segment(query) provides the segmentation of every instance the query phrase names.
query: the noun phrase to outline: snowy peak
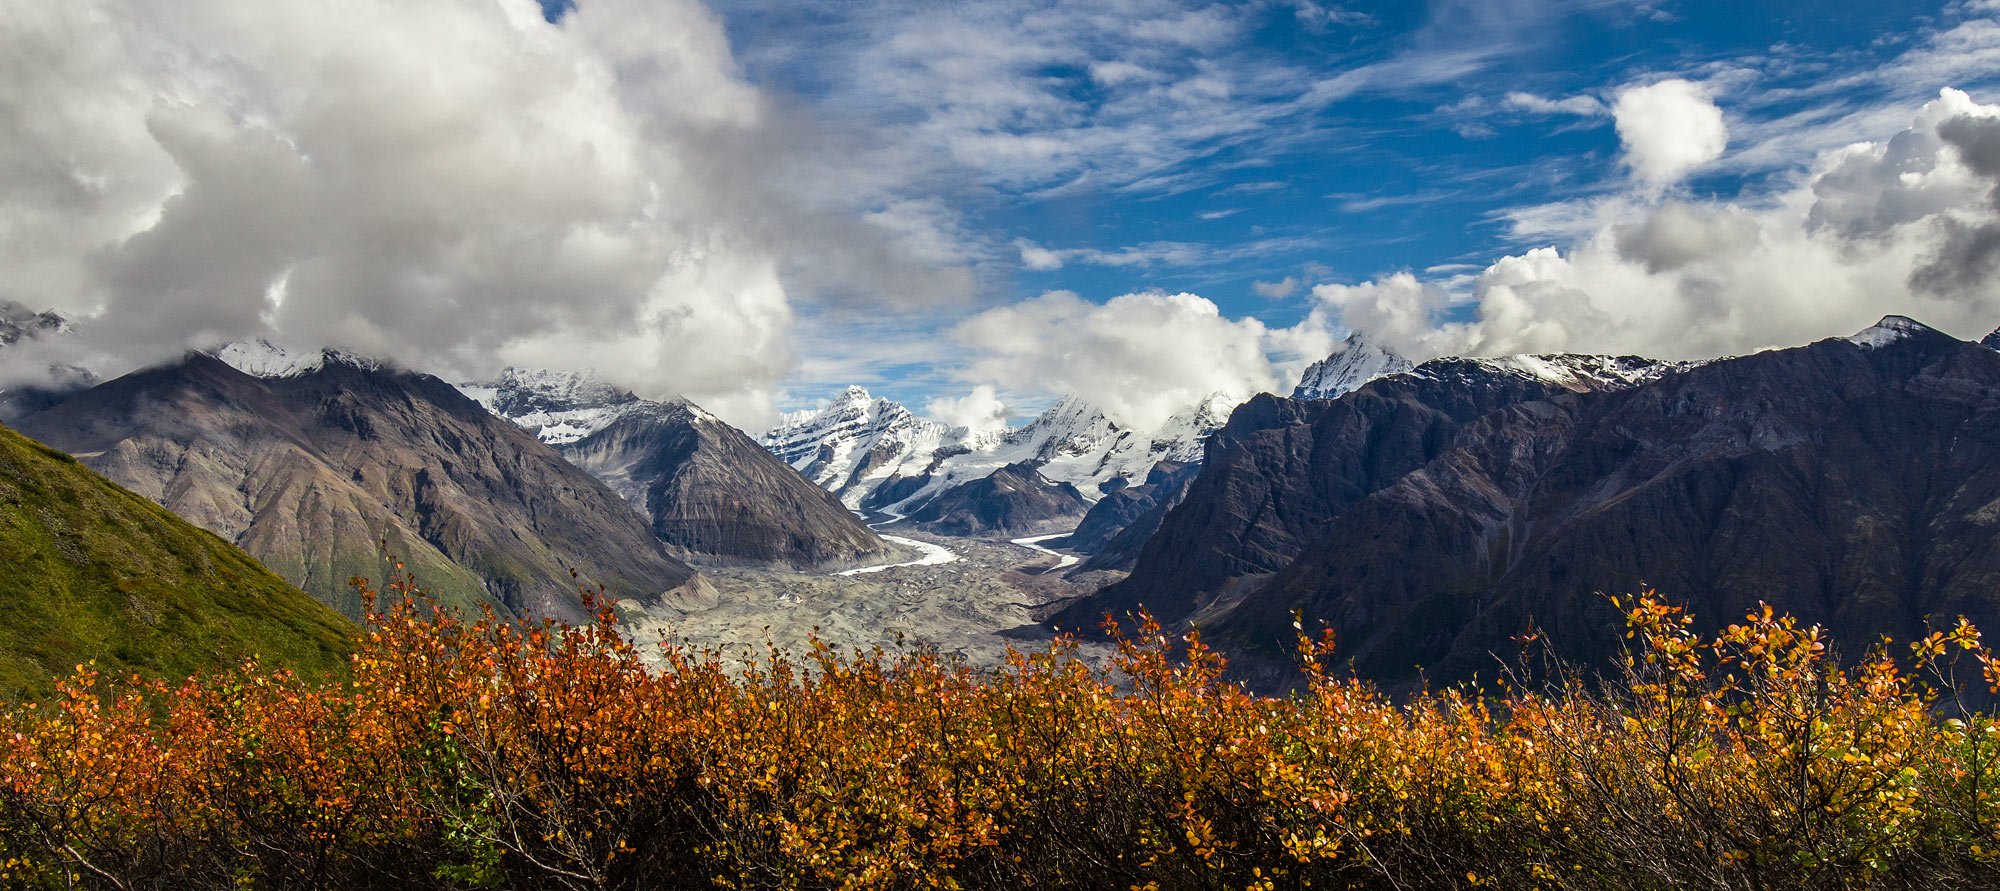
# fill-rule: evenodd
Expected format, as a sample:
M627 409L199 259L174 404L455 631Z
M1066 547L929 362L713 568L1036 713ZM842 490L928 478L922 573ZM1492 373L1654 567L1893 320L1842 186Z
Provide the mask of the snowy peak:
M760 444L822 487L834 492L854 507L876 487L888 479L923 475L939 451L962 451L968 448L969 431L918 417L905 406L891 400L872 397L865 388L851 385L822 408L789 413L759 439Z
M1879 348L1912 336L1940 333L1929 326L1905 316L1892 314L1883 317L1879 322L1845 339L1854 344L1865 349Z
M516 368L509 365L495 380L459 384L457 389L492 412L534 432L543 442L558 446L576 442L629 413L643 408L685 404L684 399L665 403L647 402L627 390L602 380L592 371Z
M68 322L53 310L37 312L18 302L0 300L0 346L11 345L25 338L34 338L68 331Z
M1216 393L1174 414L1156 431L1134 430L1112 420L1097 406L1072 394L1062 397L1021 428L976 434L917 416L899 403L870 397L863 388L850 387L821 409L790 414L760 439L766 448L853 507L865 504L892 513L911 513L953 487L988 477L1008 465L1030 465L1046 478L1075 486L1090 501L1109 489L1140 482L1159 460L1199 461L1206 437L1223 424L1238 401Z
M1548 382L1578 392L1628 388L1698 364L1693 362L1669 362L1632 356L1607 356L1572 354L1524 355L1471 360L1492 371Z
M279 346L264 338L229 343L211 352L213 356L239 371L258 378L287 378L312 373L331 363L344 364L367 370L379 370L384 366L381 361L330 347L312 350L293 349Z
M1347 336L1339 350L1309 367L1292 393L1294 399L1335 399L1379 377L1410 371L1414 366L1408 359L1366 341L1358 331Z
M1001 447L1026 446L1030 448L1033 459L1045 462L1059 457L1083 455L1126 432L1099 409L1078 397L1065 395L1027 425L1001 439Z

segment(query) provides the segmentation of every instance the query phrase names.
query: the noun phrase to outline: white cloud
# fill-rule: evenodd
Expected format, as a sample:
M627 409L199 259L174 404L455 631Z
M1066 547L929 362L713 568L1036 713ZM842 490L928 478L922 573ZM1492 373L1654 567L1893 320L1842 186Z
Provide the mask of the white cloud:
M1258 280L1252 282L1252 291L1258 296L1273 300L1282 299L1290 296L1298 290L1300 283L1296 276L1287 276L1277 282L1269 282Z
M1047 271L1061 268L1064 262L1062 254L1056 251L1041 247L1025 239L1017 239L1014 243L1020 253L1021 265L1028 269L1038 271Z
M54 4L0 0L0 117L11 122L0 152L0 297L84 318L78 332L114 373L228 339L259 335L350 347L446 374L481 375L503 363L604 366L648 396L680 391L741 423L761 423L792 358L788 343L801 294L866 293L874 305L926 303L970 293L966 239L942 204L897 198L895 179L878 168L857 169L740 77L720 21L697 0L597 0L550 26L531 0L360 0L356 3L90 0Z
M1686 80L1671 79L1620 91L1612 108L1616 129L1624 149L1624 162L1644 185L1657 190L1673 184L1693 170L1720 157L1727 146L1727 132L1721 112L1701 86Z
M1588 117L1600 116L1607 113L1605 106L1595 96L1579 95L1553 100L1527 92L1509 92L1504 98L1503 104L1506 108L1544 115L1564 114Z
M1271 353L1330 348L1330 338L1305 331L1272 332L1255 318L1224 318L1212 302L1195 294L1129 293L1097 305L1067 291L1057 291L978 314L955 327L952 335L973 352L962 377L972 381L998 381L1018 390L1074 394L1100 407L1116 420L1150 430L1174 413L1218 391L1238 398L1279 387L1286 372L1272 360Z
M1354 285L1330 283L1314 286L1313 296L1346 327L1360 331L1407 354L1418 355L1433 352L1425 341L1432 339L1444 313L1452 303L1452 296L1436 283L1422 281L1406 271Z
M953 426L965 427L977 434L1003 429L1008 425L1011 409L998 395L995 386L980 383L962 397L942 397L930 400L925 406L925 413L932 418Z
M1415 357L1569 351L1693 358L1737 354L1854 332L1890 312L1910 315L1962 337L1979 338L2000 322L2000 110L1948 89L1916 113L1906 129L1886 141L1858 144L1828 152L1784 190L1750 205L1713 201L1647 200L1646 190L1548 212L1550 230L1583 230L1566 248L1542 247L1499 259L1470 280L1469 291L1399 273L1357 286L1322 285L1313 291L1329 315Z

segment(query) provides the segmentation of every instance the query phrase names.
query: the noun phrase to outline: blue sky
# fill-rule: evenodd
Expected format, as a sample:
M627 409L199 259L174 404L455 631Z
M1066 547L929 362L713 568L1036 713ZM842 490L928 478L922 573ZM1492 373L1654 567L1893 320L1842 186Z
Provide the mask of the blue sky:
M1318 1L1002 0L978 3L740 0L355 0L340 9L315 1L77 0L30 6L0 31L0 58L41 60L0 79L0 107L17 123L0 156L0 296L78 318L79 361L110 374L234 338L346 347L467 381L510 365L588 368L651 397L683 393L749 430L856 383L953 423L996 425L1073 392L1142 427L1212 394L1280 390L1352 330L1414 357L1586 350L1687 358L1737 353L1849 333L1892 311L1975 337L2000 319L2000 0L1849 4L1564 0L1335 5ZM47 365L17 349L0 382Z
M1950 36L1989 11L1941 3L1650 3L1218 4L816 4L723 0L716 5L747 78L827 118L912 143L936 166L924 186L951 211L980 284L969 308L1066 289L1094 302L1145 289L1201 294L1231 317L1255 316L1274 328L1296 324L1313 309L1313 284L1365 282L1400 270L1443 281L1537 246L1562 246L1585 231L1559 211L1631 188L1611 110L1620 89L1673 77L1705 85L1732 132L1727 151L1672 185L1675 199L1763 206L1805 174L1819 153L1854 142L1892 137L1943 86L1959 87L1987 101L1999 70L1976 48L1950 46ZM877 389L935 385L923 363L875 369ZM813 398L838 381L795 380L798 395ZM1476 306L1462 302L1443 317L1467 318Z

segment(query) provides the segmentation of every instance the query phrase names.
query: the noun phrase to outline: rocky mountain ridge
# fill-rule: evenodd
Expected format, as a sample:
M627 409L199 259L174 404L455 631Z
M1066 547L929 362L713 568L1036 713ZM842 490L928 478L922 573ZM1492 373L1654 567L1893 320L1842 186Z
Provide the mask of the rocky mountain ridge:
M1202 472L1145 548L1131 575L1056 617L1063 627L1087 629L1105 611L1121 614L1142 604L1170 623L1199 624L1254 665L1282 665L1294 610L1333 627L1357 673L1394 685L1464 678L1514 651L1511 637L1537 626L1569 657L1595 662L1615 648L1619 625L1601 594L1656 589L1716 626L1764 601L1851 640L1908 639L1928 622L2000 623L2000 507L2000 353L1892 316L1852 337L1703 363L1448 360L1374 382L1329 403L1259 397L1213 438Z
M618 496L525 431L492 415L437 378L325 351L258 378L203 353L103 383L22 420L21 431L72 454L110 478L246 549L283 577L351 616L360 609L346 583L351 576L384 578L384 545L447 602L491 602L512 613L581 616L571 571L619 598L700 597L702 581L674 557Z

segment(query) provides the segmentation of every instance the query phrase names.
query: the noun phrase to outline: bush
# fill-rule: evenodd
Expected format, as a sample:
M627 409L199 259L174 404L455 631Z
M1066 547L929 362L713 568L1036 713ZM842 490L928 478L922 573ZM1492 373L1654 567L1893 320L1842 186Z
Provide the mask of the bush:
M1765 610L1709 639L1693 635L1686 615L1649 597L1623 601L1635 647L1616 677L1592 683L1558 670L1552 683L1427 692L1402 703L1328 670L1333 642L1300 638L1304 684L1288 697L1255 696L1225 679L1225 662L1194 634L1172 640L1149 620L1120 638L1116 663L1101 672L1078 661L1068 640L981 672L928 651L840 653L828 645L731 662L715 652L669 647L650 665L623 636L608 607L582 627L463 616L427 602L403 579L371 614L347 679L312 682L253 663L175 686L78 670L52 701L12 705L0 719L0 881L18 887L189 888L665 888L1635 888L1990 887L2000 849L2000 724L1956 705L1958 669L2000 685L2000 667L1968 625L1925 638L1899 663L1884 646L1849 668L1830 656L1823 634Z

